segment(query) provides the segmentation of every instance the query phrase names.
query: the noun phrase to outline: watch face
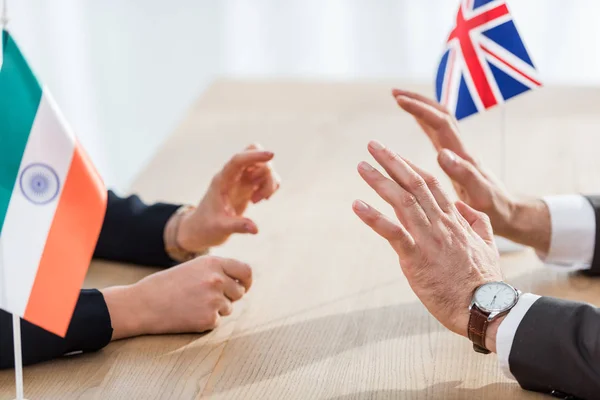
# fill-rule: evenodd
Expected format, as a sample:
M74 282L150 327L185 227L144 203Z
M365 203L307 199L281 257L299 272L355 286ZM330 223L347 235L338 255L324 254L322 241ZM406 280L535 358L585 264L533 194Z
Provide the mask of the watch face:
M517 301L517 291L509 285L502 282L492 282L483 285L476 290L474 300L475 304L482 310L488 312L501 312L510 309Z

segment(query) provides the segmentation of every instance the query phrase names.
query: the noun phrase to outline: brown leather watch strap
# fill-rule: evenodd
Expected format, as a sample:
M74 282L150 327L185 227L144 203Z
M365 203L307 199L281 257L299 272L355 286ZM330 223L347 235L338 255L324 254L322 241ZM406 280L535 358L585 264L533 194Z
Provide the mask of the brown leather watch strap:
M470 316L468 326L468 337L473 343L473 347L475 351L484 354L489 354L490 352L485 346L485 340L488 322L488 316L483 312L475 305L472 305L470 312Z

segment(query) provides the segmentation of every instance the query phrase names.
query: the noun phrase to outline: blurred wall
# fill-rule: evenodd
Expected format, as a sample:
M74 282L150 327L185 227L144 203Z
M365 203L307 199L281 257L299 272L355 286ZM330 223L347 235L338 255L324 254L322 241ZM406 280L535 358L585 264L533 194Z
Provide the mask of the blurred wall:
M332 79L338 80L361 79L431 82L444 41L452 25L458 0L111 0L93 1L71 0L8 0L11 29L40 77L52 91L109 185L123 191L185 114L186 109L216 77L256 77ZM600 28L596 19L600 12L600 0L513 0L508 3L546 84L600 85Z

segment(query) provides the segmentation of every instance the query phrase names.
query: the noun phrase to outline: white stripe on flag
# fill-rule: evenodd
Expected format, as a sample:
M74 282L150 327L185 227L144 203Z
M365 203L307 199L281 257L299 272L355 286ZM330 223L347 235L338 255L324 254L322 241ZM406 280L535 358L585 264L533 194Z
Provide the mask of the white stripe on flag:
M5 287L6 304L0 304L1 307L20 316L24 315L37 271L66 177L72 160L75 144L75 138L69 130L65 129L60 115L53 99L44 88L38 109L20 166L19 175L12 194L0 240L4 253L1 266L4 270L3 278L9 283ZM23 192L21 178L23 171L33 164L42 164L51 168L56 174L60 183L59 191L53 199L45 204L37 204L29 200ZM23 185L27 186L28 181L24 180ZM36 195L30 191L28 196Z

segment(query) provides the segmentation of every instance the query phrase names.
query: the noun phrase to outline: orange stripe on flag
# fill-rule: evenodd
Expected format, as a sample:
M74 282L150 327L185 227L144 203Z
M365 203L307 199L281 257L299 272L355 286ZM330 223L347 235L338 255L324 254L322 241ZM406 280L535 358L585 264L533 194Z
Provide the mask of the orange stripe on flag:
M77 142L75 151L43 253L24 316L25 319L51 332L63 337L65 336L90 262L99 236L106 209L107 194L104 185L92 164Z

